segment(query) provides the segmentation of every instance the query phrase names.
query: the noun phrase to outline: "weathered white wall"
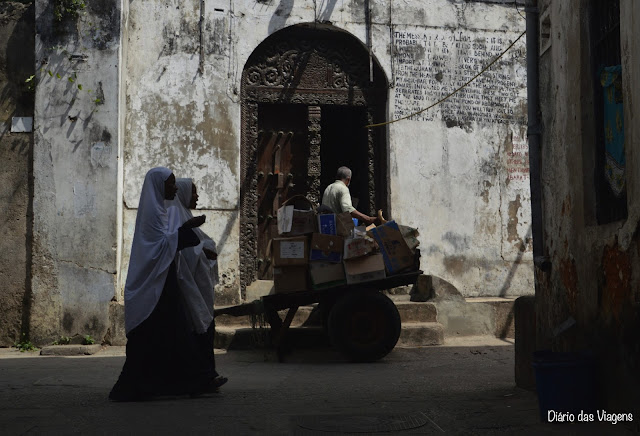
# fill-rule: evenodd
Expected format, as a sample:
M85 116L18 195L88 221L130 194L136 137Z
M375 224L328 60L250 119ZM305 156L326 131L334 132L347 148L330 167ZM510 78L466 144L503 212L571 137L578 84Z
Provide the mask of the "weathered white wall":
M108 327L108 303L113 297L116 262L116 198L118 130L118 52L120 44L120 5L117 1L101 0L89 2L78 18L55 24L53 12L53 2L37 0L36 5L36 59L38 84L35 105L34 188L33 209L34 213L31 330L31 338L37 343L46 343L62 335L87 334L101 340Z
M126 275L131 232L143 177L148 169L161 164L172 168L177 176L192 176L200 188L200 206L213 222L209 228L214 239L227 238L220 261L221 274L226 276L225 283L217 291L220 304L239 301L239 244L240 79L244 64L252 52L267 36L285 27L302 23L328 21L365 42L366 34L364 1L322 0L314 2L235 0L206 0L204 26L204 58L200 60L199 27L200 2L152 1L131 3L126 32L126 117L124 139L124 234L122 276ZM388 127L390 162L389 180L392 218L421 230L423 269L456 285L466 295L520 295L534 292L531 260L528 161L526 155L526 86L524 38L490 72L508 77L486 76L471 87L476 93L464 97L467 104L489 115L479 118L472 107L455 114L456 106L440 106L413 120L400 121ZM442 0L428 2L371 1L373 52L390 82L388 115L390 119L435 102L458 84L462 67L453 67L468 58L476 72L524 31L525 21L512 6ZM431 80L414 101L416 82L411 80L421 71ZM442 56L440 71L426 71L429 56ZM407 50L408 32L419 36L419 41ZM507 96L507 100L497 101L496 96Z
M526 132L526 70L524 36L501 60L457 95L428 111L390 126L391 158L391 200L393 216L397 221L420 228L424 271L450 281L466 296L490 295L511 296L533 293L533 285L530 224L530 202ZM391 91L390 114L394 119L413 113L438 101L477 74L525 30L524 20L515 9L492 5L441 2L437 10L442 22L431 16L428 26L411 24L419 12L406 10L407 15L394 19L394 67L395 89Z

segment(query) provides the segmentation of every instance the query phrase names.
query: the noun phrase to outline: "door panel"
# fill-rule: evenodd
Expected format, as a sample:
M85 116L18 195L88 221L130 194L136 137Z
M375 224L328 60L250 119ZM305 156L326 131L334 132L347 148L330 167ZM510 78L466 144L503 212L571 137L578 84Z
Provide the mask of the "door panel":
M263 104L258 107L258 124L259 134L257 163L258 219L258 279L272 279L272 268L268 254L268 244L271 238L278 236L276 224L277 209L289 198L298 194L306 195L308 189L307 168L308 153L307 134L307 110L305 105L279 104Z

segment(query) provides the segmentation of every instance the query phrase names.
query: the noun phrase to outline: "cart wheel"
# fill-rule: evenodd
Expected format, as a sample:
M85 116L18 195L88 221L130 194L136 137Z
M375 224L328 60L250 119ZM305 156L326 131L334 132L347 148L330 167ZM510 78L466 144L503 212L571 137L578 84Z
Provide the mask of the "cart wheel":
M362 291L347 293L337 301L329 313L328 324L328 332L332 345L350 359L357 362L369 362L378 360L387 355L395 346L399 338L401 330L401 322L399 313L394 303L385 295L377 291Z

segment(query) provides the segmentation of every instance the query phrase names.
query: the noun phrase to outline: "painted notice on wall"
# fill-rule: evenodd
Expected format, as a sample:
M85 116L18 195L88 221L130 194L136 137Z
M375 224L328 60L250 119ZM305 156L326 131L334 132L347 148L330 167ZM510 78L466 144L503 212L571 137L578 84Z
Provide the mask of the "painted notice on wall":
M466 31L442 29L419 29L408 31L395 31L393 35L394 45L395 100L394 119L409 115L427 107L443 98L466 83L506 49L518 35L514 33ZM526 66L524 37L495 64L460 91L439 105L412 118L418 121L431 121L441 119L448 123L461 124L473 122L487 124L526 123Z
M512 146L510 151L507 151L507 164L508 180L529 180L529 151L527 137L522 135L517 131L515 129L512 133Z

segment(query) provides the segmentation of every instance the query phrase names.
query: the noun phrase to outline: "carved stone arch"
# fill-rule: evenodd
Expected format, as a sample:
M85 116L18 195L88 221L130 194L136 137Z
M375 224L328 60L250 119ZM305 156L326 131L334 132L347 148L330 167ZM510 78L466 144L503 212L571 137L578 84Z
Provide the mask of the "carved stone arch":
M246 287L257 279L258 214L256 208L258 201L258 174L257 167L259 130L258 109L260 104L293 104L309 106L309 132L308 137L309 157L308 170L310 179L316 178L310 183L308 196L315 201L320 201L320 135L317 131L319 127L320 107L358 107L364 109L367 124L384 120L386 116L388 86L386 76L375 58L370 58L368 51L362 42L350 34L331 25L309 24L288 27L273 34L263 41L253 52L246 63L242 74L241 95L242 100L241 117L241 183L240 260L242 295L244 299ZM366 213L379 208L387 209L388 203L387 160L386 129L368 129L367 138L367 162L368 201L358 208ZM370 64L373 69L373 82L370 81Z

